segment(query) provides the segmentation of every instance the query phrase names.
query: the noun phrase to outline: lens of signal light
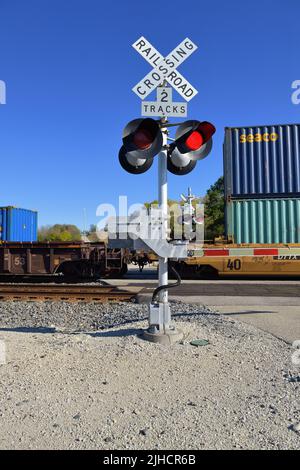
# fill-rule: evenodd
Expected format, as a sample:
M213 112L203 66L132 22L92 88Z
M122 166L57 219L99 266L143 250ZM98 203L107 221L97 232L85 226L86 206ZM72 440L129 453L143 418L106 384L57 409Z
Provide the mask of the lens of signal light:
M139 149L144 150L149 148L153 142L153 138L150 132L146 129L142 129L137 131L134 135L133 140L134 145Z
M185 144L189 150L194 151L199 149L202 145L204 140L202 136L199 132L195 131L193 131L188 137L185 143Z

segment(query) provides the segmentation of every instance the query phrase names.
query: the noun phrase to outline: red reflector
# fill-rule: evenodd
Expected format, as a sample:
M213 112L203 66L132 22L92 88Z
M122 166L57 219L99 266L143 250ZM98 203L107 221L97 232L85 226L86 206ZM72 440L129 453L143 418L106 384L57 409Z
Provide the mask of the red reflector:
M151 133L149 130L145 129L140 129L134 134L133 141L134 145L139 149L144 150L149 148L153 142L153 138Z
M185 146L186 145L188 149L192 151L197 150L201 147L203 143L203 139L202 135L198 132L197 131L193 131L189 136L185 142Z
M229 249L205 249L204 252L204 256L229 256Z
M274 248L275 249L261 249L257 248L256 250L254 247L254 256L269 256L267 255L274 256L278 256L278 249Z

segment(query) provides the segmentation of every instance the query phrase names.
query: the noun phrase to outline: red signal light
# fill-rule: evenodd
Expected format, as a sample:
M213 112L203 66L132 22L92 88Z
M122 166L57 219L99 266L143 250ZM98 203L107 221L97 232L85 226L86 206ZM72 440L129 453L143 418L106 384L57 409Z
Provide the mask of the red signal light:
M186 147L190 150L193 151L198 150L202 145L204 141L203 136L197 131L192 131L192 133L190 134L185 142Z
M186 147L189 151L196 151L200 149L202 145L206 143L212 136L215 132L216 130L213 124L210 123L206 121L205 121L201 123L200 123L198 127L189 134L184 143Z
M139 149L144 150L150 148L150 147L153 142L153 137L150 131L146 129L140 129L134 134L133 138L133 142L135 146Z

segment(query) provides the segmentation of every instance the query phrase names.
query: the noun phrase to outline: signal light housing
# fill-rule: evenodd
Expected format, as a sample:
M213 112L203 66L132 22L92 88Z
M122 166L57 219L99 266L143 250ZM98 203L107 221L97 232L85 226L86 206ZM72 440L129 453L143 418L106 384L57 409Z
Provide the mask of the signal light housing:
M163 136L158 122L150 118L144 119L136 119L128 123L124 129L122 138L124 147L125 147L126 151L130 153L132 157L145 159L152 158L160 151L163 143Z
M175 137L175 141L170 147L168 158L168 170L174 174L179 175L183 175L187 174L194 169L197 161L205 158L210 152L212 148L212 136L216 130L213 124L206 121L201 122L194 120L183 122L177 129Z
M167 167L168 171L169 171L174 174L179 175L185 175L189 173L195 168L196 164L196 162L185 156L180 154L174 150L171 154L172 155L168 154Z
M124 129L122 138L123 144L119 153L119 160L122 167L128 172L132 174L141 174L148 170L152 165L154 156L161 150L163 143L163 136L159 124L154 120L150 118L144 119L136 119L128 123Z
M141 174L145 172L152 166L153 160L154 159L136 158L131 156L126 150L124 146L122 146L119 152L119 161L123 169L129 173L134 174Z

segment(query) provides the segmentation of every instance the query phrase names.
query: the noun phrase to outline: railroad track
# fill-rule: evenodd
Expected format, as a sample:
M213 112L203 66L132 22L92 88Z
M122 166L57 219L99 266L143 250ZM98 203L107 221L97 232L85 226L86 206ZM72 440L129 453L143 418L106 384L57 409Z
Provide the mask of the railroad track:
M78 302L98 302L102 303L109 302L127 302L134 301L135 297L143 288L133 286L121 288L114 286L74 285L70 285L50 284L46 285L18 284L0 284L0 301L55 301Z

